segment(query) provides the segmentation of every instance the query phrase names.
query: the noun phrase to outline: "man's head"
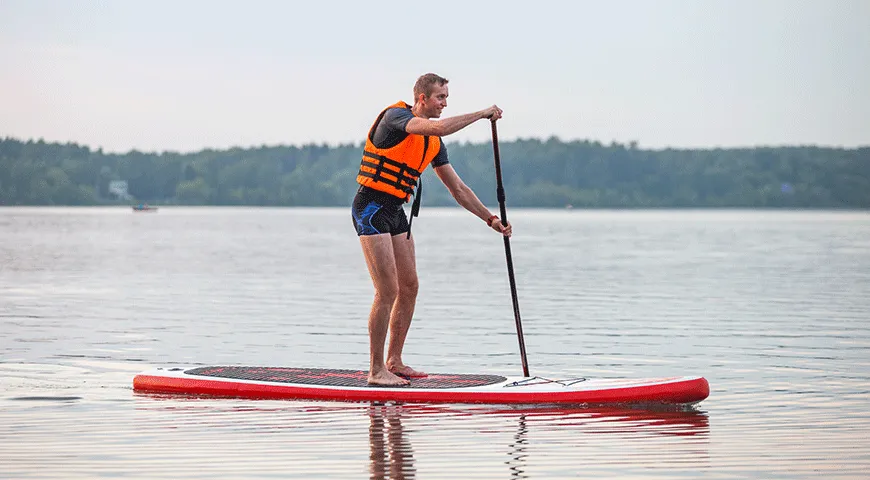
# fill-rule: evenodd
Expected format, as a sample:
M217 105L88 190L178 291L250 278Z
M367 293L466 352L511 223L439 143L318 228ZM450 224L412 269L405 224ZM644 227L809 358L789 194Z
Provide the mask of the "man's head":
M440 117L441 112L447 105L447 101L448 91L447 86L448 80L434 73L428 73L419 77L416 82L414 88L414 105L418 115L427 118L436 118Z

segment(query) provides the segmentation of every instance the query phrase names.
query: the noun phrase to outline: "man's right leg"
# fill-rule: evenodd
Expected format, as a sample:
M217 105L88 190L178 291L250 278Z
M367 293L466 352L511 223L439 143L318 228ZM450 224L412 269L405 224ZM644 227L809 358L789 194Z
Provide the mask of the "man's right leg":
M398 294L398 287L397 268L391 235L387 233L374 235L363 235L359 237L375 291L375 296L370 313L368 326L370 339L370 367L368 380L369 384L384 385L408 385L409 381L397 376L389 371L386 366L384 356L385 344L389 326L390 314Z

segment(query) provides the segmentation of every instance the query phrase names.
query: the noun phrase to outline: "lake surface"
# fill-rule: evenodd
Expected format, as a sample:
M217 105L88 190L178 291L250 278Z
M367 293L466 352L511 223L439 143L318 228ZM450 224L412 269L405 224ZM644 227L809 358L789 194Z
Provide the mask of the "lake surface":
M531 374L552 377L631 377L703 375L710 381L711 397L687 412L661 408L531 408L455 405L375 405L354 403L188 398L133 393L131 382L137 372L165 364L292 366L365 369L368 361L366 320L372 288L347 209L162 208L156 213L132 213L129 208L0 208L0 478L403 478L407 479L696 478L868 478L870 460L870 212L513 210L508 213L516 231L511 243ZM430 372L522 374L502 240L477 219L458 209L424 208L414 223L421 285L418 308L406 348L406 363Z

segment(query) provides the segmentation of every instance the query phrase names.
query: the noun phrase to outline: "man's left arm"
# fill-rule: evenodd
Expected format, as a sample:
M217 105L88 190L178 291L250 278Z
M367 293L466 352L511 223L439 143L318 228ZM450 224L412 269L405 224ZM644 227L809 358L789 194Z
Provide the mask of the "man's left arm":
M458 204L485 222L494 216L489 210L479 199L476 195L462 180L456 172L452 165L448 163L434 168L435 173L446 187ZM493 222L491 226L494 230L501 232L506 236L511 236L511 225L503 226L500 219L496 218Z

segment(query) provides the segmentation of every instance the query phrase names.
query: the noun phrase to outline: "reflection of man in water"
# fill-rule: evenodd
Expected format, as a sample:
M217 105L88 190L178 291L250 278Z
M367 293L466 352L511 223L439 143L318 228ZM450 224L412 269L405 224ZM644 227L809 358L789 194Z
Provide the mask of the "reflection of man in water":
M392 479L410 480L416 477L413 454L410 443L404 434L401 419L402 406L373 404L369 407L370 423L369 437L370 441L371 479L375 480Z

